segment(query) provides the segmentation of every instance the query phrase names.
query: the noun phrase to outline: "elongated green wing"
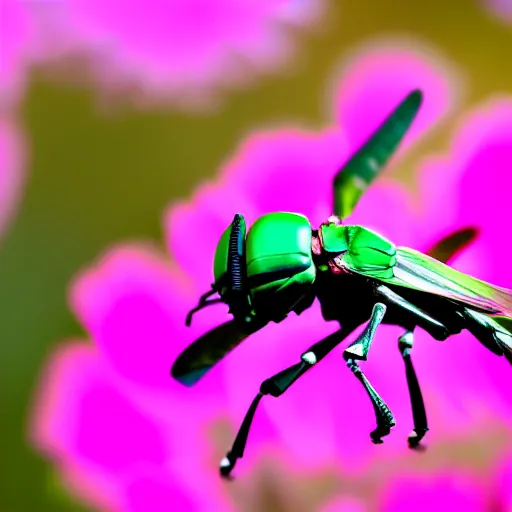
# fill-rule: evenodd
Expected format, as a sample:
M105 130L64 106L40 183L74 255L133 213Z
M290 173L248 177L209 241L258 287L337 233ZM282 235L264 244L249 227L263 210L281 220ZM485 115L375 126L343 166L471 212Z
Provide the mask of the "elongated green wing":
M172 377L187 386L192 386L198 382L211 368L250 335L235 321L231 320L209 331L186 348L178 357L172 366L171 373Z
M441 262L446 263L452 259L457 254L474 241L478 233L476 229L472 227L467 227L455 231L446 236L441 239L427 251L427 254L433 258Z
M422 101L422 94L420 90L414 90L401 102L363 146L347 161L335 176L333 185L334 189L334 214L342 219L350 216L363 193L377 176L392 156L414 120L420 108Z
M422 253L406 247L398 247L396 254L396 262L393 268L393 277L380 280L388 283L413 289L441 296L459 302L488 314L508 317L512 317L512 290L487 283L458 271Z

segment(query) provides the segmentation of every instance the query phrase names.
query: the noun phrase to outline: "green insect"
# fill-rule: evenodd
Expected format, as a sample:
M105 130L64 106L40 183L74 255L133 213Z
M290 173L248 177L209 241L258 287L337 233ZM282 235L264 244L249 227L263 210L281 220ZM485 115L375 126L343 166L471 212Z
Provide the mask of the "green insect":
M404 330L397 343L404 362L412 407L414 428L408 439L410 448L416 448L428 430L424 401L411 360L415 328L422 328L437 340L443 340L466 329L491 351L512 361L512 334L504 326L504 319L512 318L512 290L492 285L459 272L445 264L450 257L474 238L477 232L470 228L459 231L443 240L426 255L406 247L397 247L390 241L365 227L341 222L351 214L359 199L393 154L417 115L422 101L422 92L416 89L404 99L369 139L338 172L334 179L334 216L314 230L305 216L294 213L277 212L265 215L256 220L247 234L243 215L237 214L220 239L214 258L214 283L186 319L189 326L193 314L208 305L221 302L227 304L233 319L208 332L182 352L172 367L172 376L185 385L192 386L221 359L247 337L272 322L281 322L292 312L300 315L318 299L324 320L337 320L341 328L302 353L300 362L264 381L245 417L231 449L221 463L221 475L229 475L238 459L243 456L251 423L260 400L264 395L279 396L359 327L366 323L362 333L342 352L347 365L366 390L375 410L377 427L369 436L378 445L395 424L392 412L360 369L358 361L366 361L379 324L384 323L400 326Z

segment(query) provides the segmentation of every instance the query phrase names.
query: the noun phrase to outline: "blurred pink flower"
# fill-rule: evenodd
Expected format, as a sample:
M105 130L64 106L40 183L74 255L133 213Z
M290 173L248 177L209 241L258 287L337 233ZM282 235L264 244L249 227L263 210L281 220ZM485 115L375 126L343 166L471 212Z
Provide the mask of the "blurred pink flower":
M430 512L434 510L441 512L447 512L459 510L467 512L480 512L489 510L485 487L475 475L466 474L461 470L450 472L442 471L435 475L422 473L405 475L395 479L383 491L380 501L382 510L386 512L414 510L416 512Z
M33 25L26 3L16 0L2 0L0 20L0 113L9 106L17 102L25 83L28 62L32 49Z
M306 348L336 328L323 321L317 307L252 336L190 390L172 381L168 371L177 354L199 335L228 318L225 306L210 308L198 315L190 329L183 327L185 315L211 283L211 262L217 241L236 211L244 214L249 223L263 213L276 210L302 212L316 225L330 214L331 180L335 171L362 139L356 133L369 133L376 123L374 97L378 96L382 115L413 87L422 87L427 99L415 129L406 140L406 149L443 118L457 91L444 77L444 67L415 49L407 52L388 47L385 54L380 50L364 52L340 73L332 125L318 132L288 128L254 134L228 159L216 181L202 186L190 200L171 207L165 217L167 246L177 264L170 264L153 249L125 246L110 250L93 267L85 269L71 285L71 306L94 342L94 348L82 341L54 353L42 378L33 423L33 441L55 463L73 490L87 502L112 510L158 510L154 504L179 509L227 510L232 487L218 478L214 459L218 454L211 437L211 426L227 415L232 429L236 429L261 381L296 361ZM375 447L368 438L375 422L371 406L361 387L346 368L340 353L334 353L278 400L264 399L255 420L244 459L237 468L238 476L253 471L264 451L302 471L335 466L343 478L355 478L358 470L390 461L389 476L400 477L407 466L405 440L413 424L404 373L397 346L398 329L383 326L364 370L394 411L398 424L383 446ZM489 353L466 334L441 344L419 334L413 357L424 391L430 422L429 442L462 438L491 421L507 421L511 407L505 403L505 392L507 362ZM399 244L426 250L444 232L473 220L461 213L457 174L451 165L444 170L456 175L435 175L436 182L423 170L425 200L421 209L413 208L414 197L396 182L380 180L365 195L350 221L372 227ZM455 263L460 266L475 257L476 245ZM421 497L425 490L419 476L412 492ZM388 79L398 70L410 70L400 81ZM344 499L349 510L358 510L359 501ZM449 496L452 491L441 482L434 487ZM483 139L483 148L492 146L495 139ZM482 376L484 384L480 390L474 375ZM487 175L487 169L480 167L480 183ZM438 198L441 189L449 194L443 202ZM478 204L495 201L492 196L485 196ZM345 100L343 91L350 91L351 105ZM451 499L456 504L460 493L454 492ZM370 79L375 88L363 87ZM301 495L300 485L293 493Z
M98 80L107 88L132 88L132 92L149 93L154 98L172 99L179 105L190 101L201 103L210 100L217 89L245 82L258 74L274 70L288 58L292 49L290 28L310 24L317 18L323 5L323 0L267 0L263 2L255 0L241 2L230 0L127 0L121 5L115 0L66 0L35 6L47 39L55 45L54 50L61 54L69 51L87 56Z
M508 457L505 462L495 473L483 478L475 472L460 468L442 468L436 473L423 470L415 470L399 475L383 475L380 490L366 502L359 500L349 499L345 496L335 497L323 505L321 512L368 512L372 511L387 512L413 511L418 512L430 512L434 510L440 512L464 511L469 512L508 512L512 509L510 499L511 466L512 459Z
M508 23L512 22L512 0L481 0L486 9L496 17Z
M78 279L72 291L72 302L79 317L97 342L99 350L82 340L69 343L54 354L43 376L36 403L33 439L42 451L53 459L70 489L89 504L102 509L136 512L144 510L210 510L213 502L219 510L230 510L221 494L217 474L211 470L208 458L209 448L203 427L215 405L208 394L197 395L194 404L169 377L169 362L176 345L184 347L180 333L184 311L182 301L186 294L186 284L167 263L147 249L135 248L121 248L110 251L95 269L91 269ZM106 339L126 362L130 356L137 357L137 363L118 367L109 365L108 349L102 354ZM167 356L161 357L166 346L169 350Z

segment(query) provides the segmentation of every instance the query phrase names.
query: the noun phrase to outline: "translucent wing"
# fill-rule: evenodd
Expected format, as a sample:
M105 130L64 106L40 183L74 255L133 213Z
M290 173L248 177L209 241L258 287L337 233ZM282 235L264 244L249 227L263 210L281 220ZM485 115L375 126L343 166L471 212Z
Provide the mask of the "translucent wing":
M341 218L346 218L351 214L360 198L370 184L378 175L395 151L417 115L422 102L422 94L420 90L415 90L408 95L383 122L383 123L370 138L342 167L335 176L333 185L334 189L334 214Z
M381 280L392 284L430 293L448 298L489 314L507 317L512 317L512 290L490 284L467 275L452 268L426 255L412 249L404 247L398 247L396 255L396 263L393 268L393 277Z
M211 330L199 338L182 352L178 357L174 363L171 370L171 375L180 382L188 386L193 386L220 360L243 341L249 334L241 328L239 324L232 320L221 325Z
M438 241L427 253L431 257L441 262L446 263L451 260L454 256L466 247L476 238L478 233L476 229L472 227L467 227L453 232Z

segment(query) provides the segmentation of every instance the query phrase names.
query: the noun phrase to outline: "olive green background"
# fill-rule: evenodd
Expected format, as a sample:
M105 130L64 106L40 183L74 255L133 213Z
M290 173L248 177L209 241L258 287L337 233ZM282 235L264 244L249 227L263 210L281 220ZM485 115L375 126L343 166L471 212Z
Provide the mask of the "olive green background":
M250 89L225 95L223 107L215 114L187 115L163 108L142 112L127 109L101 114L94 91L56 82L43 70L34 71L21 113L31 152L28 181L20 212L0 246L0 287L1 407L0 510L8 512L83 510L55 490L50 466L31 450L26 441L27 414L40 367L46 355L59 341L82 333L66 304L67 285L74 274L112 242L147 237L161 241L161 213L171 201L187 196L199 182L213 175L222 161L250 130L285 120L315 127L327 122L326 85L344 52L369 37L390 35L418 37L432 43L464 73L467 91L463 106L474 104L495 92L512 92L512 72L509 62L509 51L512 47L512 29L488 16L474 0L330 0L326 19L312 32L297 35L297 56L284 71L256 82ZM443 148L453 125L449 123L424 142L404 164L399 174L408 182L407 170L419 153Z

